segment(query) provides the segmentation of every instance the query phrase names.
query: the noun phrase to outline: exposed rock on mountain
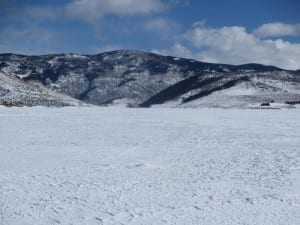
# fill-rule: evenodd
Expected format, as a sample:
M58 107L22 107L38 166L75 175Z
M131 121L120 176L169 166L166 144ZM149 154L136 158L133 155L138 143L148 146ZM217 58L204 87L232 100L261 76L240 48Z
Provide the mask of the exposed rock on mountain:
M66 94L74 98L90 103L100 105L113 105L118 104L147 107L159 104L166 106L187 107L247 107L267 102L281 103L300 100L300 80L299 71L287 71L271 66L265 66L257 64L248 64L239 66L205 63L192 60L136 51L122 50L93 55L61 54L37 56L29 56L9 54L0 54L0 70L8 74L16 76L27 82L35 81L54 91Z
M42 85L36 82L25 82L18 78L13 76L9 76L2 72L0 72L0 105L11 106L34 106L38 105L51 106L77 106L85 104L64 94L54 92L54 91L50 90Z

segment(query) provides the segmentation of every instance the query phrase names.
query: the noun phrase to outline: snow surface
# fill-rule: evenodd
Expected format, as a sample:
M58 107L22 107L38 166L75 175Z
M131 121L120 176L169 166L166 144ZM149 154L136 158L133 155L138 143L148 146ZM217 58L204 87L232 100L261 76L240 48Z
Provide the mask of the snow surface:
M244 225L277 225L281 224L296 225L300 224L300 110L204 109L164 109L96 108L45 108L41 107L25 108L0 108L0 224L4 225L103 224L144 224L164 224L197 225L201 224Z

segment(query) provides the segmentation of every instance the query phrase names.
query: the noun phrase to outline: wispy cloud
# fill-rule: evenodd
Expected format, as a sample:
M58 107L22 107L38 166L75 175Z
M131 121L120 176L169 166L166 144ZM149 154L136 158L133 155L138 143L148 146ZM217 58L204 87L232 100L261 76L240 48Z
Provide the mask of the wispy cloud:
M158 33L161 37L165 38L169 38L169 36L173 34L177 34L180 30L180 26L177 23L167 19L160 17L158 18L156 18L148 20L145 24L145 30L148 31Z
M106 15L132 15L147 14L159 12L163 11L165 9L165 5L159 0L147 0L143 1L139 0L121 0L123 1L115 0L74 0L66 6L66 12L69 17L72 18L89 22L94 22Z
M99 46L91 47L89 52L92 54L96 54L104 52L112 51L117 50L124 49L124 47L122 47L119 45L105 45L103 46Z
M61 7L47 6L40 7L42 6L30 6L24 9L24 16L40 20L53 20L57 19L63 15L64 11L65 10Z
M164 55L173 56L177 56L185 58L195 58L195 55L191 50L179 43L175 43L171 48L167 49L153 49L152 52L155 53Z
M300 24L290 24L282 23L276 22L278 23L270 23L264 24L259 27L253 31L253 34L258 37L263 38L270 37L274 37L293 36L300 36Z
M62 47L66 43L64 39L58 36L53 35L53 33L46 28L36 25L32 25L25 28L20 29L19 27L8 27L0 31L0 52L10 52L24 54L43 54L56 51Z

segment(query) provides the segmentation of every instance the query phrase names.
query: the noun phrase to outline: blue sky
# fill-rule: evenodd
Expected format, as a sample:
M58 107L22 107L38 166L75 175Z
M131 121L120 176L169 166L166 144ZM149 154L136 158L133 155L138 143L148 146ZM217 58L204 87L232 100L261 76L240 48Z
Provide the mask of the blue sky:
M9 52L27 54L42 54L68 52L89 54L93 54L118 49L133 49L156 52L160 54L191 58L203 61L221 63L240 64L252 62L278 66L289 69L300 69L300 1L296 0L228 0L224 1L208 0L44 0L0 0L0 52Z

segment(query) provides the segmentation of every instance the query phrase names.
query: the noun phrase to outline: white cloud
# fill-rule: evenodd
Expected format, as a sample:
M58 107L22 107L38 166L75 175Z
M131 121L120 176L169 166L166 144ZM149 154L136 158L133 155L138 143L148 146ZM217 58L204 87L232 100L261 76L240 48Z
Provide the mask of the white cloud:
M51 6L46 6L42 7L36 6L31 6L27 8L26 7L24 15L27 17L27 16L32 17L36 19L47 19L52 20L56 19L62 14L62 10L60 8L56 8Z
M300 24L294 24L276 23L268 23L262 25L253 31L253 33L255 36L263 38L268 37L273 37L292 36L300 36Z
M267 65L273 65L287 69L300 69L300 43L291 43L280 39L274 40L265 40L257 37L250 33L248 33L244 27L232 26L233 27L211 28L206 26L202 23L197 23L188 31L181 35L181 43L177 43L169 49L161 50L160 53L184 57L193 58L201 61L234 64L255 63L259 63Z
M181 44L180 43L176 43L169 49L165 49L161 50L157 49L153 49L151 52L158 54L174 56L179 56L185 58L195 58L195 55L192 53L193 52Z
M169 38L170 35L178 33L180 29L180 26L176 23L170 20L168 20L164 18L153 18L155 19L148 20L145 24L145 30L152 32L156 32L157 33L164 38Z
M105 52L113 51L117 50L124 49L124 47L122 47L119 45L106 45L102 46L95 46L89 49L91 50L89 52L92 54L97 54Z
M168 2L168 6L170 7L177 6L185 7L190 5L190 0L169 0Z
M121 15L126 15L147 14L164 11L165 7L161 0L142 0L144 1L138 0L74 0L66 6L67 15L73 18L90 22L93 22L108 14Z

